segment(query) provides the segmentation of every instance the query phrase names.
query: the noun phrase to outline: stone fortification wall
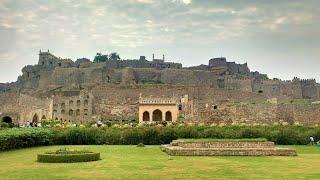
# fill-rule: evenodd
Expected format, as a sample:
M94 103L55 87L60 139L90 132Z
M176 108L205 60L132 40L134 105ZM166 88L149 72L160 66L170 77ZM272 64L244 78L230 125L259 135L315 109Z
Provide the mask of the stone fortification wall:
M25 123L26 121L30 121L30 122L36 117L39 122L43 119L51 119L52 117L52 100L49 98L39 98L28 95L22 94L20 94L18 104L16 108L17 108L20 115L19 122L21 124Z
M207 119L210 122L221 123L221 122L229 124L233 123L237 123L254 124L254 123L261 124L271 124L285 122L289 124L293 124L296 122L307 125L314 125L320 123L320 105L315 105L307 104L309 105L301 104L275 104L267 103L251 104L241 103L239 104L224 104L220 105L218 109L212 110Z
M281 83L279 80L261 80L263 81L258 81L253 83L253 92L260 93L262 93L270 97L275 96L281 95L281 89L280 91Z
M224 83L224 87L225 89L234 90L239 90L248 92L252 92L252 86L253 80L250 78L225 78Z
M162 69L167 68L180 69L182 68L182 64L181 63L177 63L160 61L148 61L144 59L139 59L141 60L110 60L106 61L106 67L109 68L124 68L128 67L135 68L155 68Z

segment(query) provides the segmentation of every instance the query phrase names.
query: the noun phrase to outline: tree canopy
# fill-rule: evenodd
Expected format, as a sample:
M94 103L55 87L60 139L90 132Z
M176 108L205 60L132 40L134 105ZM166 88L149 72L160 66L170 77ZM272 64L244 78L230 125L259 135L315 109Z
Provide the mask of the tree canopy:
M120 60L120 58L119 54L118 54L115 52L111 53L109 56L109 60Z
M106 62L109 58L107 54L97 53L93 61L95 63Z
M97 53L93 61L94 62L96 63L105 62L109 60L119 60L121 59L119 55L120 54L118 54L115 52L111 53L109 55L107 54Z

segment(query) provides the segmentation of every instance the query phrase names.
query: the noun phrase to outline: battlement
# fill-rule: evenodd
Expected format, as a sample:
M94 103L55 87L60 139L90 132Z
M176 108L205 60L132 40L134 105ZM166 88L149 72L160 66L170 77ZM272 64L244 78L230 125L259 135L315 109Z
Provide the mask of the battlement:
M149 61L145 59L145 56L140 56L140 58L138 59L134 59L120 60L122 61L116 60L112 60L106 61L106 67L111 68L124 68L128 67L137 68L155 68L162 69L169 68L178 69L182 69L182 64L180 63L168 62L164 62L164 60L158 59L153 59L153 61Z
M228 81L249 81L254 80L250 77L226 77L225 80Z
M139 100L139 104L146 104L151 105L149 104L163 105L167 105L169 104L174 105L178 103L177 99L173 98L164 98L154 97L144 98L140 97Z
M314 79L301 79L300 81L303 83L313 83L311 84L316 83L316 80Z
M270 79L268 80L261 80L260 82L263 84L271 84L269 85L276 84L274 85L281 83L281 81L277 79Z

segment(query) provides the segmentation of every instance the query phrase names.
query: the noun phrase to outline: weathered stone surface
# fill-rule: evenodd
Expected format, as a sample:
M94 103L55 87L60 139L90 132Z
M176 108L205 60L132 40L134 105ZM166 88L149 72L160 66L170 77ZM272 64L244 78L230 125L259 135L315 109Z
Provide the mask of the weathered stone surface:
M170 155L177 156L296 156L297 154L295 150L287 148L278 148L274 147L274 143L272 142L227 142L229 141L223 142L186 142L179 140L181 141L174 141L168 145L162 145L161 148L163 151Z
M59 58L48 52L40 52L38 64L34 65L28 65L22 69L22 74L15 83L7 84L0 84L0 111L4 114L12 114L14 121L22 123L27 121L36 115L50 119L77 120L84 122L100 119L130 120L138 118L139 101L140 93L145 97L172 98L180 99L187 94L190 103L184 105L181 101L176 105L183 107L176 116L182 116L186 121L203 122L207 124L216 123L223 123L228 125L233 123L258 124L270 124L284 122L291 124L298 122L305 125L314 125L320 123L320 104L311 104L311 100L319 99L320 87L314 79L306 80L295 78L291 81L271 80L264 80L261 73L249 71L247 64L226 63L226 59L212 59L210 65L202 65L198 68L181 68L181 64L164 62L164 59L154 59L154 61L148 61L143 57L137 60L111 61L104 63L93 63L83 57L74 63L72 60ZM73 107L65 110L66 112L73 111L74 116L56 116L63 109L56 109L58 113L53 113L54 109L51 102L55 100L67 103L72 99L82 101L81 92L91 93L89 108L79 107ZM310 98L309 103L288 103L295 98ZM77 110L80 114L90 114L85 117L77 116ZM275 103L267 102L272 98L276 99ZM72 91L78 93L72 95ZM280 103L285 100L287 103Z

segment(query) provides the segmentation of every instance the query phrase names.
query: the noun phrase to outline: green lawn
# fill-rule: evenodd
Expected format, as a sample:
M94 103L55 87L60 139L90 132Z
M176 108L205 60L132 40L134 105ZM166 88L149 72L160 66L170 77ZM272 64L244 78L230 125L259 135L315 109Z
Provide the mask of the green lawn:
M192 157L170 156L160 151L159 146L147 146L143 148L139 148L134 146L112 146L102 145L100 146L67 146L71 148L87 149L94 151L101 152L102 160L94 162L66 164L54 164L40 163L36 162L36 154L50 150L54 150L65 146L60 146L40 147L2 152L0 154L0 179L76 179L173 179L269 179L320 179L320 148L304 146L289 146L296 149L298 153L298 157L197 157Z

